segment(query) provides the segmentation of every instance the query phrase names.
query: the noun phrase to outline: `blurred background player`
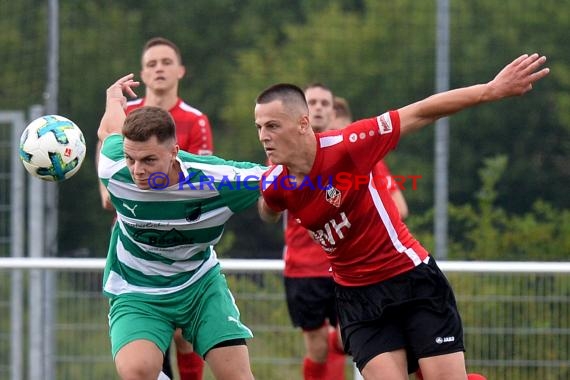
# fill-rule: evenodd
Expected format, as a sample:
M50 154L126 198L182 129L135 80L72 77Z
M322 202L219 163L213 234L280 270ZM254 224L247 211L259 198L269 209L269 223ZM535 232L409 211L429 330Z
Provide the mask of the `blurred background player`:
M148 41L143 48L141 78L146 87L145 97L127 102L127 114L133 110L145 106L156 106L168 111L175 121L176 125L177 142L182 149L198 155L209 155L213 154L212 132L208 118L204 113L183 101L178 94L179 81L185 76L186 71L183 65L180 50L173 42L161 37L157 37Z
M154 106L159 107L169 112L174 120L176 127L176 138L180 149L198 155L213 155L213 143L210 123L206 115L197 109L184 102L178 95L179 81L184 78L186 71L178 46L168 39L160 37L156 37L147 41L142 50L140 77L145 86L145 96L128 102L126 110L127 115L134 110L144 106ZM204 361L193 350L192 345L183 338L178 328L174 336L176 351L177 364L181 380L201 380L203 376ZM103 207L108 210L113 210L106 189L100 183L100 192ZM170 351L168 350L165 355L164 372L172 378L172 372L170 358Z

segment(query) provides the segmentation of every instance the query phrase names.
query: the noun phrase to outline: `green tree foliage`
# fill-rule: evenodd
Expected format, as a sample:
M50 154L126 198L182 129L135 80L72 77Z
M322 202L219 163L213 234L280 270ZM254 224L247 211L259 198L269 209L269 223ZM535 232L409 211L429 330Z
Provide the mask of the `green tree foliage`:
M562 88L567 88L569 56L559 48L560 38L565 39L560 33L568 22L567 17L560 15L562 9L568 9L570 5L567 1L523 2L510 0L500 4L490 1L464 2L460 1L452 2L452 32L451 49L452 71L451 83L453 87L473 82L485 81L504 63L520 54L538 51L548 56L552 74L546 81L537 85L536 90L523 98L511 99L492 105L481 107L463 113L451 119L451 156L458 159L451 166L451 182L453 199L462 203L472 199L473 189L478 186L474 176L465 176L465 172L473 172L480 158L503 153L510 157L509 164L499 187L498 201L509 211L520 212L530 209L534 199L541 198L556 203L559 207L568 208L570 199L563 195L570 184L570 177L567 164L568 158L569 124L564 122L567 112L556 103L565 100L554 95Z
M356 118L368 117L428 96L434 91L436 1L384 0L205 0L157 2L148 0L112 2L60 0L59 112L76 121L86 135L89 156L78 176L60 185L60 231L62 252L85 246L98 256L104 255L111 215L100 210L94 161L95 132L104 108L105 89L116 77L128 72L140 72L140 49L148 38L162 34L180 45L189 73L180 86L182 97L208 114L212 122L217 155L234 159L265 162L253 123L254 97L269 84L287 81L302 85L318 80L327 84L339 95L349 99ZM565 48L570 21L565 10L570 9L570 0L517 0L450 1L451 87L483 82L491 78L501 66L523 52L540 51L548 56L552 74L527 96L469 110L451 118L450 198L453 204L465 205L460 213L450 227L453 233L471 227L481 200L474 195L483 185L476 173L484 158L503 154L510 158L496 187L495 205L504 210L504 214L528 218L519 221L533 231L532 223L567 223L568 195L570 184L570 119L567 110L570 105L570 52ZM0 109L26 109L31 104L43 102L46 68L47 2L38 0L0 1L0 44L2 59ZM433 200L433 128L429 127L403 139L387 161L395 175L422 175L417 191L405 191L412 214L430 220ZM280 254L280 227L261 225L254 210L230 221L224 250L240 256ZM457 240L458 248L471 247L474 243L461 233L462 241ZM504 241L509 235L498 230L497 237Z
M382 110L404 104L404 100L409 96L399 83L401 79L415 86L414 91L428 94L432 71L423 68L421 63L427 59L431 62L433 57L433 49L419 48L426 43L415 44L410 48L424 51L416 53L407 49L398 49L398 44L406 45L405 39L412 31L400 34L396 31L412 28L418 35L424 35L427 42L432 31L425 33L425 19L432 21L433 7L424 5L416 6L410 1L391 3L371 1L366 4L372 7L365 12L347 11L334 2L329 2L327 6L307 15L306 19L287 24L284 29L285 38L279 38L270 32L262 36L252 48L239 52L237 57L239 65L230 77L229 96L230 101L221 116L226 120L251 127L234 129L229 133L237 139L254 143L228 146L228 151L259 158L261 151L253 132L253 108L255 96L264 88L276 82L291 82L302 86L315 81L326 83L338 94L350 99L356 115L362 117L375 115ZM424 23L405 20L406 11L412 11L413 16L424 19ZM396 20L389 17L400 15ZM377 15L387 15L379 19Z
M326 82L337 93L350 99L356 117L365 117L403 105L433 93L435 8L434 3L406 1L384 2L367 1L363 11L346 11L333 2L315 14L285 28L285 39L275 39L270 32L252 49L242 51L238 56L240 67L232 74L228 106L224 108L223 117L252 127L232 130L228 141L253 142L252 102L259 90L275 82L288 81L301 85L314 81ZM511 158L496 189L495 197L506 211L519 213L529 211L535 199L553 200L562 208L568 207L568 197L562 195L570 184L564 157L568 158L568 128L561 125L563 108L553 106L548 90L558 79L551 77L526 97L483 106L451 118L451 202L472 205L478 200L474 195L480 184L475 173L484 156L506 154ZM451 2L451 87L488 81L501 66L523 52L541 51L555 61L557 54L566 54L555 48L546 37L525 26L529 17L523 4L512 2L502 5L489 1L471 3ZM415 135L406 137L395 152L386 158L394 173L401 175L422 175L418 190L405 192L413 213L422 213L431 207L433 182L432 165L433 130L429 127ZM262 159L261 151L250 144L235 144L227 148L228 152ZM547 29L554 33L563 27L558 24ZM567 67L568 62L553 62L553 66ZM469 225L468 215L461 215L462 223ZM565 23L559 16L554 23ZM552 12L557 9L552 2ZM430 221L434 214L428 212ZM458 228L450 225L452 231Z
M74 236L74 239L64 239L62 249L67 250L86 245L99 256L105 254L112 215L100 209L97 188L97 182L93 158L98 122L103 112L105 89L115 78L129 72L140 72L140 54L145 41L154 36L164 36L176 42L180 47L187 70L187 75L180 85L180 96L209 115L213 127L214 141L217 154L229 157L223 150L226 131L236 128L236 123L222 123L219 111L226 102L227 75L233 71L235 51L251 45L261 31L272 25L277 31L279 23L292 19L303 13L299 1L284 2L274 1L273 10L277 12L273 18L261 17L255 26L244 21L264 12L269 3L230 0L177 2L130 1L109 3L103 8L98 1L88 0L80 2L63 2L60 10L62 50L61 62L61 89L60 112L73 118L86 134L90 154L77 178L61 185L61 199L73 199L78 193L84 196L81 202L66 202L62 214L62 235ZM247 239L241 238L241 254L251 255L253 250ZM230 248L232 244L224 240L223 251ZM232 155L236 159L248 159L242 155ZM82 223L76 223L77 215L82 215ZM106 237L93 240L93 235ZM137 91L141 96L145 91L141 88ZM230 242L232 233L230 229L228 236ZM269 227L260 226L261 231ZM90 232L85 234L86 225ZM252 210L250 220L255 215Z
M32 0L25 0L14 2L7 0L0 0L0 45L0 55L2 64L0 72L0 110L12 110L27 109L32 104L43 104L43 93L45 86L45 56L46 42L44 37L46 28L46 7L44 3ZM36 9L31 13L29 9Z
M467 204L459 206L453 205L449 208L450 222L450 258L464 260L500 260L504 261L541 260L562 261L567 260L567 254L570 250L570 210L557 210L550 204L542 200L535 201L531 209L523 214L511 214L497 204L497 187L503 177L508 164L505 155L485 159L483 168L478 171L482 186L477 195L477 207ZM433 211L423 215L411 217L409 223L411 228L429 250L433 249L433 239L431 233L431 218Z

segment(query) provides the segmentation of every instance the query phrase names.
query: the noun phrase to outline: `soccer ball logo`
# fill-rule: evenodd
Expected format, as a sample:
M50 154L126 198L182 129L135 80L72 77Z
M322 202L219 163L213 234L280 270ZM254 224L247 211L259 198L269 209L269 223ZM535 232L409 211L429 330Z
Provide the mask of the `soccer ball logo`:
M48 115L37 118L28 125L20 138L19 155L26 170L32 175L45 181L62 181L71 177L79 170L84 160L86 152L85 140L81 131L75 123L64 117L57 115Z

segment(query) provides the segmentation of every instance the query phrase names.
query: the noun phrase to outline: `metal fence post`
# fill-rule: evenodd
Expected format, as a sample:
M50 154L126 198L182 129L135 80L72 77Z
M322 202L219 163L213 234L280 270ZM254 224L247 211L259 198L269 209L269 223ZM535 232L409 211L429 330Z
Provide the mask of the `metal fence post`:
M23 111L5 111L0 113L0 122L11 124L11 136L9 142L11 153L11 165L10 172L7 178L10 188L10 257L24 257L24 232L25 224L24 205L25 183L24 170L18 156L17 152L20 137L25 127L25 117ZM24 323L23 319L24 309L23 274L22 270L15 270L11 272L10 307L10 380L24 380L23 367L24 363L23 356Z
M28 366L29 370L28 377L31 380L44 380L44 328L44 304L43 300L44 286L44 271L37 269L32 269L29 274L29 340L28 355L29 359ZM44 218L45 200L45 182L39 179L29 176L28 181L28 248L30 257L37 258L45 256L44 251L45 249L44 244L45 238L44 234L45 226ZM34 120L43 114L43 107L40 105L35 105L30 108L30 120Z

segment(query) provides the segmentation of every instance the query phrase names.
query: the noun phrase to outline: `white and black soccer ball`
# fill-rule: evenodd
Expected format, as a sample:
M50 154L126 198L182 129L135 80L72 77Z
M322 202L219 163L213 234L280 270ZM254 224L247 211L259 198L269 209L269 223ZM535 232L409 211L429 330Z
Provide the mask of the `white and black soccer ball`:
M46 115L33 120L25 129L20 139L19 156L27 172L36 177L48 181L63 181L73 176L80 168L84 160L86 152L86 146L83 134L79 127L72 121L59 115Z

